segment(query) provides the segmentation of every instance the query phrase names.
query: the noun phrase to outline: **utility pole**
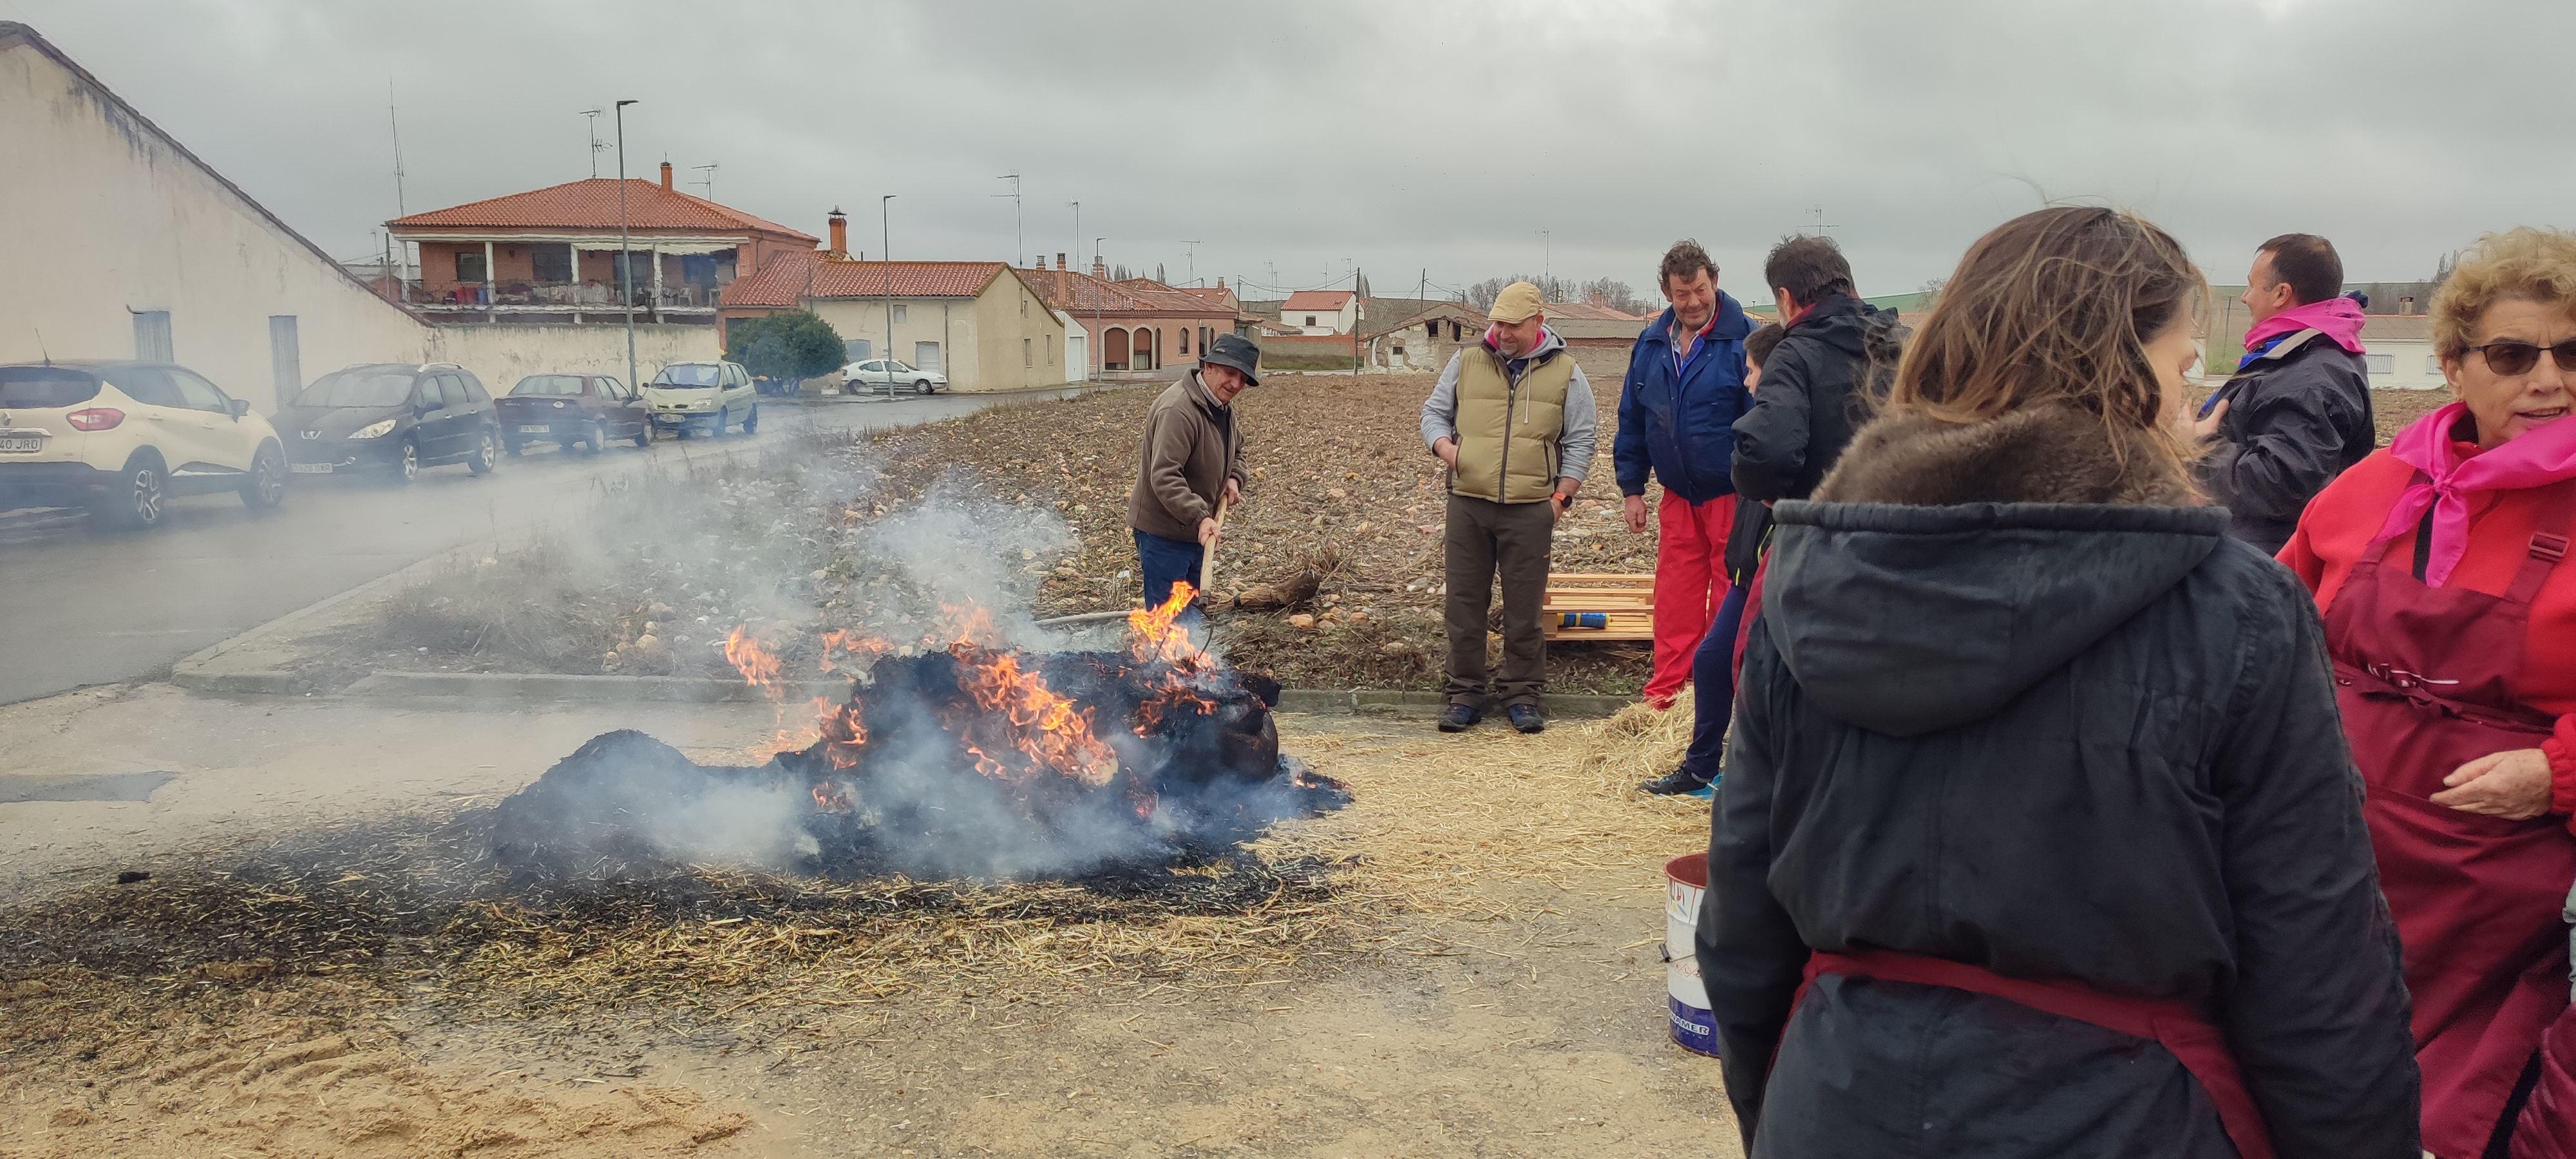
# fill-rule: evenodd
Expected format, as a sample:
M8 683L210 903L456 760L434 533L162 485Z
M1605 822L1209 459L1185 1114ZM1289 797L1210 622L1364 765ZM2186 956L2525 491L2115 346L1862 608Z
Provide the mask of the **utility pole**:
M621 245L617 261L621 288L620 292L624 313L628 368L627 385L640 391L637 374L632 293L632 276L625 159L623 148L622 115L624 107L640 102L634 98L615 101L615 111ZM647 421L648 441L651 424Z
M1076 200L1069 203L1073 211L1075 236L1071 248L1074 256L1079 256L1079 241L1081 233L1079 212L1080 202Z
M1195 274L1195 246L1201 243L1197 239L1185 239L1184 244L1188 247L1189 277L1190 281L1193 286L1198 284Z
M1101 327L1101 312L1105 295L1105 284L1092 286L1094 303L1092 332L1094 337L1094 344L1098 344ZM1094 268L1100 265L1100 243L1105 241L1105 237L1095 237ZM1100 354L1100 364L1105 375L1105 348ZM1133 366L1133 349L1131 343L1130 365Z
M599 154L607 149L608 145L599 139L596 132L596 118L607 113L605 109L594 107L589 109L581 110L580 115L587 117L590 170L590 177L596 180Z
M892 278L890 247L890 203L897 195L881 195L881 255L884 262L884 281L883 285L886 328L886 351L879 356L882 360L894 359L895 340L893 327ZM887 397L893 397L892 378L888 377Z
M398 117L395 106L393 84L389 78L388 85L388 112L394 163L393 174L396 187L398 216L408 216L403 187L404 174L399 139Z
M1542 298L1545 299L1547 289L1552 286L1552 237L1549 231L1542 228L1543 255Z
M1021 213L1021 174L1016 170L1000 176L996 180L1008 180L1013 184L1010 193L991 195L997 197L1007 196L1014 201L1015 237L1015 255L1011 264L1015 266L1026 257L1024 228Z

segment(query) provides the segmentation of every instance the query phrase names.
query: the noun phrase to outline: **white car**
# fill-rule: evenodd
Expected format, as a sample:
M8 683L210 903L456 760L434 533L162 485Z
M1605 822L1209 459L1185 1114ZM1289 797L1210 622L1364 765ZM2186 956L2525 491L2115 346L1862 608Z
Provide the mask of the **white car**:
M674 430L685 440L701 430L720 437L735 422L744 434L757 432L759 395L747 370L737 362L678 362L664 366L642 391L655 427Z
M948 387L948 381L941 372L918 369L896 359L876 359L849 363L842 368L843 394L858 394L864 387L890 395L900 388L926 395Z
M69 361L0 365L0 507L87 505L96 524L112 528L149 528L163 521L167 498L188 494L235 490L252 510L272 509L283 500L287 466L282 444L270 423L196 373L172 364L122 361Z

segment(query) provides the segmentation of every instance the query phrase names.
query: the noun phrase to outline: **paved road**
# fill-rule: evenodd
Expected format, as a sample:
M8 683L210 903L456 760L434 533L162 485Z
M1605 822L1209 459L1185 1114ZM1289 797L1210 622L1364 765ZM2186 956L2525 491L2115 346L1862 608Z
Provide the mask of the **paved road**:
M182 657L267 621L465 542L501 535L576 510L593 496L591 480L693 455L742 453L814 429L905 426L969 413L989 405L1061 397L1068 392L765 404L760 433L717 440L659 441L645 450L622 444L594 457L535 449L478 479L459 465L429 469L410 487L346 478L296 478L281 510L255 517L231 494L173 500L163 527L137 535L95 534L77 513L22 512L0 515L0 705L155 674Z

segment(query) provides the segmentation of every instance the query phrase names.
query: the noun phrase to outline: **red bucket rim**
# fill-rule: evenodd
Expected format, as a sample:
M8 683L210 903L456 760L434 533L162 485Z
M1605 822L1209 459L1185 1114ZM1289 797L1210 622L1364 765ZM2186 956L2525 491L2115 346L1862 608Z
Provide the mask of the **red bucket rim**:
M1664 867L1668 880L1703 890L1707 888L1707 853L1703 851L1677 856L1667 861Z

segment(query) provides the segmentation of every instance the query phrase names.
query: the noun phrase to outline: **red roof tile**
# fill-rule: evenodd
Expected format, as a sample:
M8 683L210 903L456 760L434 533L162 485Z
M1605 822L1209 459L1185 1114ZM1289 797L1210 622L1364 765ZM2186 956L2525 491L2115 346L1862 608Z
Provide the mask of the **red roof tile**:
M614 233L620 226L617 179L593 178L406 216L387 223L390 229L470 228L588 230ZM626 181L625 220L629 231L762 232L778 234L812 243L818 238L640 178Z
M864 298L886 296L901 298L975 298L1007 265L997 261L865 261L827 256L817 251L787 251L772 256L754 274L734 280L721 295L722 306L791 308L802 298Z
M1354 297L1353 291L1329 290L1304 290L1294 292L1282 303L1281 310L1339 310Z
M1133 314L1231 317L1234 312L1219 300L1207 300L1194 293L1140 280L1112 283L1070 270L1024 269L1017 272L1034 288L1049 308L1073 314Z

